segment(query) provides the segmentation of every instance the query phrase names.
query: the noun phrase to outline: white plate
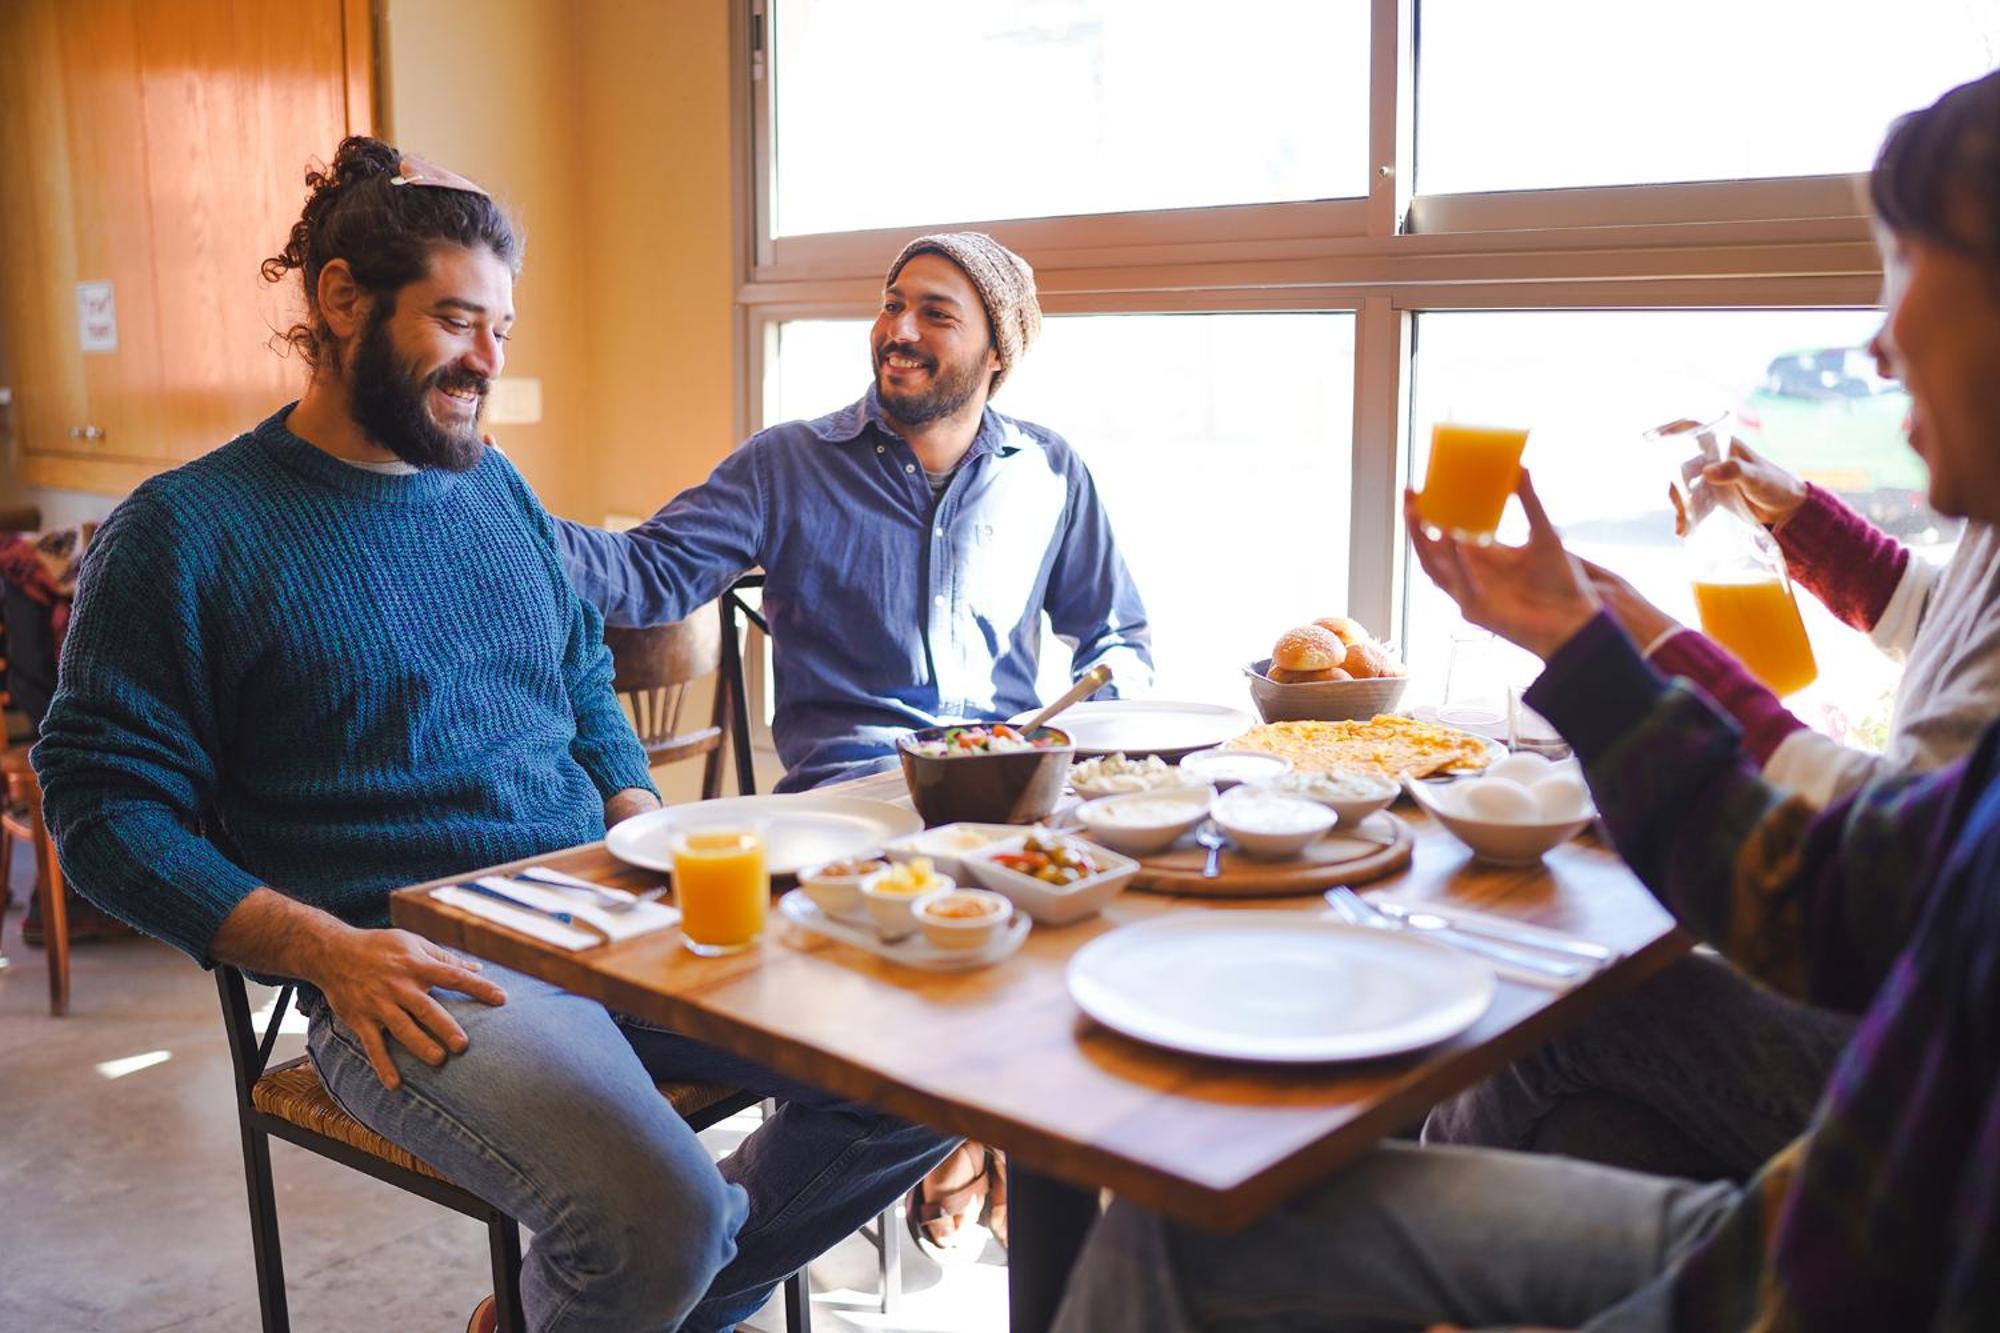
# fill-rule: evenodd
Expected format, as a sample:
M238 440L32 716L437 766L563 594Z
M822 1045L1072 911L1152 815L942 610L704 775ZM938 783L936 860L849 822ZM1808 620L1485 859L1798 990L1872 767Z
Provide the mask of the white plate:
M791 890L780 898L777 907L787 920L805 930L858 947L899 964L929 971L965 971L999 961L1017 952L1031 929L1027 918L1017 913L998 931L993 941L981 949L946 949L933 945L919 933L892 943L884 940L870 925L828 915L801 890Z
M1401 933L1349 926L1315 913L1268 911L1187 911L1114 931L1085 945L1068 964L1068 986L1077 1004L1091 1018L1132 1038L1193 1054L1252 1061L1302 1063L1374 1058L1428 1047L1466 1029L1486 1011L1495 989L1495 976L1486 965L1446 946Z
M1171 760L1196 750L1212 748L1235 739L1259 723L1257 717L1243 710L1214 704L1147 700L1102 700L1079 703L1064 711L1050 724L1071 735L1079 758L1122 752L1133 759L1154 753ZM1017 725L1034 715L1030 711L1010 720Z
M643 868L672 874L671 842L676 833L709 828L759 827L765 840L767 867L772 875L792 875L805 868L828 861L875 855L887 841L920 831L924 824L914 811L885 802L823 794L795 794L726 798L671 806L641 814L610 829L606 839L606 849L621 860Z

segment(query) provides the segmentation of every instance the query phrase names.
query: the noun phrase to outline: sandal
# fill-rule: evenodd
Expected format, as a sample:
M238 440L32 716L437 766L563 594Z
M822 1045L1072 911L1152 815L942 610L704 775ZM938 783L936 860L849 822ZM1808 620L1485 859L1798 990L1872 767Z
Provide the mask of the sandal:
M997 1149L989 1148L987 1152L990 1171L990 1183L984 1210L979 1220L986 1227L1003 1251L1007 1248L1008 1236L1007 1175L1005 1154Z
M906 1202L906 1225L914 1241L924 1253L940 1263L970 1262L983 1246L984 1236L975 1223L981 1222L998 1175L995 1169L997 1155L981 1144L967 1141L955 1148L911 1191Z

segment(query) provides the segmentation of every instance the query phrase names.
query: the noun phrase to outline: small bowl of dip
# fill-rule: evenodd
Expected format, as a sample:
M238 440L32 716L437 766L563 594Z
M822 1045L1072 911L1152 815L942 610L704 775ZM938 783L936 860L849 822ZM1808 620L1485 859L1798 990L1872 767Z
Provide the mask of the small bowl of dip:
M1333 827L1339 816L1330 808L1307 798L1259 787L1241 786L1221 796L1213 806L1212 817L1239 850L1256 859L1279 860L1294 857Z
M868 879L888 869L887 863L879 859L833 861L804 871L798 875L799 884L814 904L830 917L848 919L863 915L862 886Z
M1270 780L1292 770L1292 762L1283 756L1263 751L1220 747L1188 754L1180 762L1181 771L1193 782L1210 784L1219 791Z
M912 903L912 915L927 941L937 948L953 950L976 950L990 945L1011 917L1014 906L1005 896L983 889L954 888L925 894Z
M1313 800L1334 810L1342 827L1352 827L1393 803L1402 790L1395 781L1369 773L1344 772L1310 773L1293 772L1279 776L1260 785L1269 790Z
M936 872L926 859L918 858L896 863L864 880L861 886L862 899L870 918L883 939L891 942L902 939L915 932L917 925L912 909L914 903L926 894L956 888L954 881Z
M1207 815L1216 798L1215 787L1206 785L1130 793L1100 798L1078 807L1075 814L1093 841L1127 855L1141 856L1164 850L1193 829Z

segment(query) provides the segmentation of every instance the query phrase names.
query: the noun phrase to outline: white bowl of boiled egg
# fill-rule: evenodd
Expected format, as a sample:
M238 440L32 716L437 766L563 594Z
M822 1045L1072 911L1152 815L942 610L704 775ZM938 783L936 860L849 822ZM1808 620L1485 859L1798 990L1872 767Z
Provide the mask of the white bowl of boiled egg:
M1548 851L1574 837L1595 818L1595 809L1577 764L1569 761L1554 763L1537 754L1521 752L1495 762L1483 775L1446 784L1408 783L1412 798L1482 860L1509 865L1534 864Z

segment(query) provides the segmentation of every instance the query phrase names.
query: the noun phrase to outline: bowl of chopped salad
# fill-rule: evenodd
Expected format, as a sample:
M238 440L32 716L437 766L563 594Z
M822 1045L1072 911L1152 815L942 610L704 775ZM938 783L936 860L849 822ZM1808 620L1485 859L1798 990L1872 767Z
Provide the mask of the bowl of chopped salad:
M1040 831L990 846L966 858L965 864L979 884L1008 898L1016 908L1035 921L1047 925L1066 924L1098 912L1134 879L1139 862L1082 839Z
M1075 748L1068 733L1048 726L1028 733L1002 722L918 729L900 740L898 747L904 776L915 808L928 826L957 822L1027 824L1049 816L1060 799Z

